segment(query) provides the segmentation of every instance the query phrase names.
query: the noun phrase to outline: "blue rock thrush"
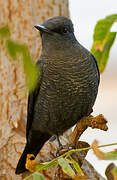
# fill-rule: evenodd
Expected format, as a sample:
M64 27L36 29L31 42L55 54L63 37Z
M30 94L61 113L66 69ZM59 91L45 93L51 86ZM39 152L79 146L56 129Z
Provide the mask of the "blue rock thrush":
M27 154L33 154L36 156L46 141L54 135L59 136L78 122L82 117L90 114L95 101L97 95L100 78L99 72L97 64L95 57L76 40L74 33L74 29L71 20L66 17L61 16L57 16L49 19L45 21L42 25L35 25L35 29L39 29L42 43L42 49L37 65L39 67L41 74L40 79L34 91L29 94L28 103L27 128L26 126L26 140L27 140L25 148L18 163L16 170L16 174L22 173L26 170L25 166Z

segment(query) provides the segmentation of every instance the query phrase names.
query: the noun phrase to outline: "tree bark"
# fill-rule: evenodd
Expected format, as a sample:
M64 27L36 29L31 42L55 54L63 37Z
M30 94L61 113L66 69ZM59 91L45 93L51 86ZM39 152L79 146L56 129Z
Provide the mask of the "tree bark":
M23 179L23 175L15 176L15 169L19 158L23 150L25 143L25 130L27 99L27 93L22 92L25 85L25 76L22 68L22 64L17 61L11 61L6 49L4 41L0 39L0 179L7 180L15 180L15 179L19 180ZM46 19L53 16L60 15L69 16L68 5L68 0L4 0L0 2L0 26L8 25L10 27L11 35L11 39L15 41L19 41L26 44L29 48L33 59L37 60L39 56L40 50L40 42L39 35L33 28L34 24L41 23Z

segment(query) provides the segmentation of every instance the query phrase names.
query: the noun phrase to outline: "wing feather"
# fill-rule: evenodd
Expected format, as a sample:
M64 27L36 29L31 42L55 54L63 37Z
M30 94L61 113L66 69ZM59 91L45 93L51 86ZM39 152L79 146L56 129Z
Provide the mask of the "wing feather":
M33 91L29 93L28 99L27 114L27 118L26 133L26 138L28 139L29 132L31 128L33 120L33 115L34 109L36 98L39 94L40 90L41 81L42 79L42 75L43 65L41 60L38 60L36 64L38 66L40 73L40 77L37 79L39 79L36 87L34 91L33 89Z
M91 54L92 57L96 65L98 76L98 85L100 82L100 74L97 62L96 58Z

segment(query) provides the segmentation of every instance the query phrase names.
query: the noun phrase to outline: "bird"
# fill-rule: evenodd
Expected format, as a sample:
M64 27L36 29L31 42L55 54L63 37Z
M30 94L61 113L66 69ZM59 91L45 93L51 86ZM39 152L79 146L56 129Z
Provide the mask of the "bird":
M27 154L33 154L35 157L39 152L46 141L48 141L54 134L58 137L70 128L74 126L82 117L87 116L91 113L94 104L97 96L100 79L100 75L96 59L86 48L82 46L76 38L74 33L74 29L72 21L68 17L62 16L56 16L48 19L41 25L36 24L34 27L38 30L41 38L42 47L39 59L36 64L40 73L37 84L35 88L32 92L29 92L27 112L26 139L26 144L23 152L20 158L16 168L16 175L27 171L25 166Z

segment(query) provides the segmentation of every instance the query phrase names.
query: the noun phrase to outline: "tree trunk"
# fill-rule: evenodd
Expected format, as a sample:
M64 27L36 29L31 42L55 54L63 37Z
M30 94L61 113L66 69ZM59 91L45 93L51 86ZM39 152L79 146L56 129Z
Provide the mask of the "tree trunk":
M25 142L25 128L26 116L27 98L27 94L22 92L25 85L25 76L23 72L22 65L17 61L11 61L6 49L4 41L0 39L0 179L7 180L15 180L15 179L19 180L23 179L23 175L15 176L15 169L19 158L23 150ZM40 43L39 34L33 28L34 24L41 23L46 19L50 17L58 15L62 15L69 16L68 5L68 0L2 0L0 3L0 26L4 26L8 24L10 28L11 34L11 39L17 41L17 40L29 46L30 52L36 61L38 59L40 50Z

